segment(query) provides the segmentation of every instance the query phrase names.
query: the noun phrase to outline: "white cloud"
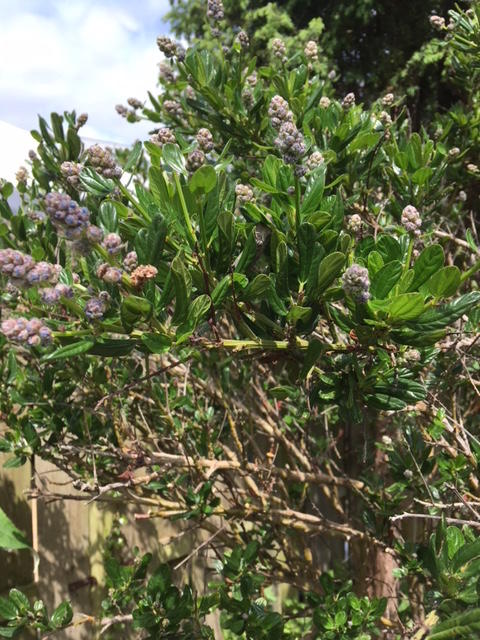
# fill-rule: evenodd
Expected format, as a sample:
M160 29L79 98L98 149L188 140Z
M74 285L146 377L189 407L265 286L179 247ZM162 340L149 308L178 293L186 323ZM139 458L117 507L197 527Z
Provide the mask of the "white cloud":
M148 89L155 91L157 64L160 57L155 41L155 35L169 31L161 19L168 9L168 0L152 0L136 2L129 0L43 0L0 0L0 13L3 17L0 35L0 49L2 56L0 63L0 119L28 129L35 127L37 112L47 117L50 111L76 110L89 113L89 127L84 133L111 141L130 142L139 137L144 137L152 125L142 124L131 125L119 117L114 110L115 103L125 103L128 96L144 98Z

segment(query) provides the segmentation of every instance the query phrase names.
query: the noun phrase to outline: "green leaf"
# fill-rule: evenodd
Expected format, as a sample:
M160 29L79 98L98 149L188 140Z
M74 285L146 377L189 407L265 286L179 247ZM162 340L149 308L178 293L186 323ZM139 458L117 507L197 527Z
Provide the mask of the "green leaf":
M88 353L91 355L96 355L104 357L119 357L127 355L132 351L136 344L136 340L122 339L112 339L104 338L96 341Z
M50 626L54 629L59 629L68 625L72 621L73 615L73 611L71 606L69 602L65 601L58 606L53 613L50 619Z
M396 239L391 236L385 235L380 235L376 243L376 249L381 255L385 263L387 263L396 260L401 260L403 255L402 248L400 244Z
M0 627L0 637L7 638L14 638L23 627L25 625L19 625L21 626L5 627Z
M175 310L172 319L172 324L181 324L186 320L188 313L190 302L191 290L192 284L190 275L185 267L184 263L181 256L176 256L172 262L171 267L171 274L175 291Z
M18 610L14 603L6 598L0 597L0 618L4 620L13 620L18 617Z
M457 266L448 266L442 268L431 276L426 285L430 293L437 298L444 297L451 297L457 290L461 280L461 273Z
M325 186L325 175L326 169L325 165L322 165L312 173L308 180L303 201L300 210L302 216L308 215L320 208L320 204L322 200Z
M388 308L388 312L390 319L394 322L411 320L418 317L424 311L424 300L422 295L418 293L406 293L393 298Z
M94 340L90 339L85 339L75 342L64 347L61 347L52 353L45 356L43 358L44 361L48 361L69 358L81 354L88 352L94 344Z
M10 601L14 603L19 612L23 615L30 610L30 604L29 600L26 595L16 588L12 588L9 592L9 597Z
M124 167L124 171L128 172L129 171L136 166L141 156L142 152L142 141L137 141L131 151L127 159L126 163Z
M195 171L195 172L189 181L189 188L192 193L199 192L207 194L215 188L217 181L217 175L214 169L211 165L204 165Z
M403 267L401 261L392 261L381 268L373 277L371 281L370 292L374 298L382 299L386 298L388 294L398 281L402 274Z
M170 348L171 344L171 339L167 335L156 333L147 333L142 335L142 341L147 347L151 353L159 354L167 352Z
M414 277L408 288L410 292L417 290L423 284L436 272L443 267L444 261L444 255L442 247L438 244L427 246L424 250L423 250L414 265Z
M339 252L335 252L326 256L320 263L318 269L318 274L316 286L316 294L319 295L329 287L340 274L343 268L345 261L345 255Z
M112 232L116 232L118 229L117 212L114 206L111 202L103 202L100 207L99 211L98 220L99 225L108 233Z
M185 165L185 160L182 154L178 145L170 143L165 143L162 148L162 156L164 164L174 172L182 175L186 175L187 171Z
M300 265L299 280L304 283L306 282L310 271L313 258L315 243L315 229L313 225L309 223L302 223L298 229L298 238L297 236L299 255Z
M95 196L105 197L111 193L115 188L115 183L113 180L101 177L95 170L88 168L84 168L80 175L80 182L87 191L89 193Z
M243 293L243 298L248 301L252 301L256 299L260 299L265 297L272 287L272 283L269 277L265 274L258 274L252 281L245 289Z

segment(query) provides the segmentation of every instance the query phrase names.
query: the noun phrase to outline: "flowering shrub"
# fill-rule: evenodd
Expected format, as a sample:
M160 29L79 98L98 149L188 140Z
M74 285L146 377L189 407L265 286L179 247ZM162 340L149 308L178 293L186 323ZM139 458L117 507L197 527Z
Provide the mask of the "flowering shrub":
M467 145L456 152L424 130L414 133L401 96L383 95L366 107L351 93L335 96L323 72L316 42L308 41L291 57L277 39L269 64L249 54L249 36L240 30L227 45L217 28L224 12L220 0L204 5L211 46L184 48L163 35L157 42L167 61L160 73L161 94L116 110L133 120L148 118L154 128L150 140L118 153L96 146L86 150L77 132L85 119L68 112L40 121L30 168L17 183L22 208L14 214L7 201L14 185L1 185L1 411L9 427L0 443L14 467L36 454L68 470L73 486L86 500L117 495L137 505L137 519L193 520L205 543L218 560L206 593L175 585L167 565L148 574L151 555L137 556L126 565L114 553L106 559L109 592L97 617L102 629L129 624L144 637L213 638L205 615L218 610L225 637L266 638L453 638L478 624L480 612L474 578L477 565L478 382L479 258L474 215L467 202L478 185L478 172L462 164ZM49 617L41 601L33 605L16 590L0 602L0 635L11 637L29 625L46 633L71 624L73 613L66 602ZM453 13L452 60L460 64L455 47L466 40L461 56L476 55L480 30L476 14ZM272 607L269 587L283 582L292 587L281 614ZM36 496L48 499L49 491L38 486Z

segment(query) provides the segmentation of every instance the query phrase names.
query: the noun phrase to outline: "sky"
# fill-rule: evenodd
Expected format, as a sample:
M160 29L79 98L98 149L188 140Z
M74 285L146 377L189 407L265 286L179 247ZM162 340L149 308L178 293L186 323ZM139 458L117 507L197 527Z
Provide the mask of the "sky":
M145 99L147 90L156 91L156 74L161 55L156 44L156 36L169 33L169 25L162 19L170 7L168 0L0 0L0 14L2 18L0 29L0 120L28 130L36 127L38 113L46 117L53 111L74 110L90 114L88 124L81 130L84 136L96 139L127 144L145 136L151 125L145 123L129 124L115 112L115 104L125 104L129 96Z

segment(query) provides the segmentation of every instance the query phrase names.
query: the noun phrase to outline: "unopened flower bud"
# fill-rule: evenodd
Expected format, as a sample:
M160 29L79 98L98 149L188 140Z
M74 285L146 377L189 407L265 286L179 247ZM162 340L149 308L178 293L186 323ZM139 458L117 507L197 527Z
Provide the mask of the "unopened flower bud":
M136 252L134 251L130 251L132 252L127 253L123 261L123 265L124 269L128 272L130 272L137 267L138 261L138 257Z
M278 38L275 38L272 42L272 49L274 56L282 60L283 60L286 54L286 47L285 42Z
M238 204L241 206L249 202L254 202L255 198L252 189L247 185L239 183L235 188L235 192Z
M67 182L74 187L77 187L80 183L80 174L83 168L82 164L66 161L61 164L60 169L62 175L66 178Z
M15 175L16 180L18 183L25 184L27 181L28 177L28 173L27 169L23 166L20 166Z
M210 20L214 21L218 21L224 19L224 8L222 0L208 0L207 5L207 16Z
M412 205L408 205L402 210L401 220L402 224L408 233L410 233L416 236L420 235L420 230L422 222L420 215L417 209Z
M87 123L88 119L88 114L86 113L82 113L78 116L77 121L77 128L81 128L82 127Z
M182 105L178 101L174 100L166 100L163 102L163 106L166 112L172 117L181 118L184 114Z
M127 99L127 103L134 109L140 109L143 107L143 103L141 101L134 97L131 97Z
M320 99L319 104L320 108L325 109L329 107L331 103L331 99L326 96L322 96Z
M121 168L117 164L110 150L102 147L96 144L88 149L88 155L89 163L94 167L97 172L107 178L117 178L121 176L122 172Z
M361 216L358 214L353 214L347 218L347 229L356 236L362 231L363 223Z
M164 127L159 129L157 133L153 134L150 138L150 142L160 147L167 143L175 144L176 140L175 136L172 130L168 127Z
M94 297L88 300L85 307L85 313L86 317L90 320L101 319L105 313L107 306L107 302L99 297L97 298Z
M110 255L114 255L120 252L122 247L122 239L118 234L114 233L108 233L104 238L102 244L103 248L107 250Z
M187 170L193 173L198 169L205 164L205 154L200 149L196 149L189 153L186 159L186 164Z
M310 155L306 161L306 164L309 171L313 171L324 163L324 158L322 154L318 151L315 151Z
M177 53L177 44L170 38L166 36L159 36L157 39L157 43L158 47L162 53L164 53L165 57L169 58L173 58Z
M445 28L445 19L442 17L437 15L433 15L431 16L430 17L430 23L434 28L439 30Z
M214 147L213 137L210 131L206 128L201 128L197 133L196 138L199 148L205 152L211 151Z
M159 63L159 75L160 79L167 83L173 83L175 80L175 75L170 65L163 62Z
M277 137L274 142L274 144L282 154L285 163L290 164L294 164L305 154L306 148L303 135L297 128L293 122L286 121L281 126Z
M132 285L136 288L141 288L147 281L155 278L158 272L157 268L151 265L140 265L131 274L130 278Z
M394 101L394 94L392 93L388 93L383 96L382 101L383 106L387 107L392 105Z
M355 95L353 92L349 92L343 99L341 104L343 109L346 110L350 109L351 107L355 105Z
M456 157L460 154L460 149L457 147L453 147L449 150L448 155L450 159L454 159Z
M290 110L287 101L279 95L275 95L271 100L268 112L272 125L275 129L279 130L282 125L286 122L293 122L293 114Z
M346 294L352 297L355 301L363 303L367 302L370 297L369 289L370 283L367 269L357 264L354 264L345 271L342 278L342 287Z
M318 47L316 42L312 40L309 40L305 46L304 51L306 58L312 62L318 61Z
M243 49L247 49L248 48L250 43L249 38L246 32L244 31L240 31L237 35L235 40L240 44Z

